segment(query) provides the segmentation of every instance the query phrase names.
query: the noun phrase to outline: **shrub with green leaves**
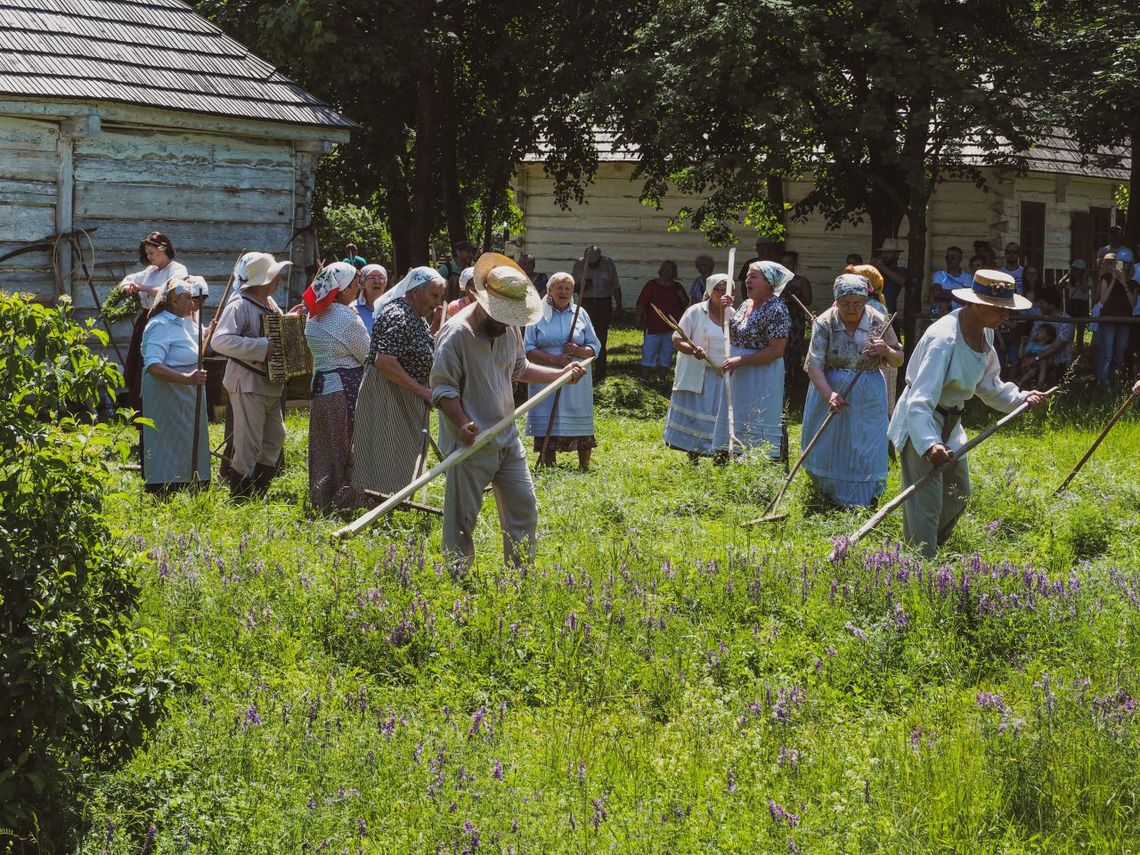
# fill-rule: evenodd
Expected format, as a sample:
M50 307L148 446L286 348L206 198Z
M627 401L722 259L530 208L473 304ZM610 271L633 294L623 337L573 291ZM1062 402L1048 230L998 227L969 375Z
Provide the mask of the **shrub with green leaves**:
M102 510L111 451L126 456L130 427L124 418L109 424L97 423L88 415L102 385L121 386L119 370L86 346L93 335L106 345L104 333L71 321L67 303L60 310L36 304L27 296L0 292L0 826L48 851L68 840L69 820L87 774L111 768L126 758L161 713L161 698L172 681L162 661L162 644L150 633L133 625L138 590L127 546L115 542Z

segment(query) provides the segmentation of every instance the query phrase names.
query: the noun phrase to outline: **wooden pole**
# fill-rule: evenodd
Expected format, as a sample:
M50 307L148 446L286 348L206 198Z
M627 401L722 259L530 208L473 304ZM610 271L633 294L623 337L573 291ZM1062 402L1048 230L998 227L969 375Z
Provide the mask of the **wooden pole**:
M849 549L854 546L893 510L907 501L920 489L935 478L941 471L943 467L931 468L927 474L901 492L872 516L870 520L848 538L843 549ZM1014 420L1027 410L1029 406L1026 401L954 452L955 461L964 458L968 452ZM1055 386L1044 393L1047 398L1059 390L1061 386ZM839 551L838 545L831 553L830 560L836 561Z
M695 349L701 349L694 343L690 337L686 335L679 325L666 315L655 304L649 303L651 307L664 322L681 338L682 342ZM722 368L713 361L706 352L703 359L718 375L723 376L724 372Z
M442 516L442 509L429 506L424 503L406 500L400 503L400 506L423 512L431 515ZM384 493L370 490L362 490L366 495L380 499L383 501L389 499L389 495Z
M806 314L813 324L817 316L807 307L800 300L795 294L789 294L796 303Z
M198 480L197 465L197 458L200 447L200 431L199 427L202 411L204 384L196 383L195 413L193 429L191 467L189 474L189 482L193 483ZM202 323L204 311L200 310L197 326L198 349L197 370L201 370L203 366L203 340Z
M1131 393L1121 406L1110 419L1104 428L1071 472L1054 492L1054 496L1060 493L1067 487L1091 457L1110 431L1127 410L1140 396L1140 391Z
M236 265L245 254L246 250L243 248L239 254L238 259L231 270L229 278L215 313L215 318L219 316L221 311L225 308L235 277ZM206 350L208 348L213 335L214 329L211 329L205 340L204 344L200 344L200 359ZM199 319L201 326L201 316Z
M734 458L734 443L739 443L735 433L734 413L731 384L731 371L724 371L723 375L727 409L727 425L729 462ZM728 264L728 282L726 286L726 294L730 299L734 297L734 271L736 246L729 249ZM730 326L729 314L726 310L723 314L722 327L726 360L731 355Z
M349 538L412 496L419 489L487 444L497 433L513 424L516 418L526 413L553 395L574 376L567 372L524 403L514 412L478 434L470 446L460 446L436 466L392 495L383 503L334 533L334 538ZM578 362L584 367L592 363L594 356Z
M573 340L574 334L583 303L586 277L586 252L584 249L581 261L581 276L578 285L578 298L567 338L566 344L570 344ZM540 453L535 465L535 471L541 465L547 454L561 394L560 388L553 400Z

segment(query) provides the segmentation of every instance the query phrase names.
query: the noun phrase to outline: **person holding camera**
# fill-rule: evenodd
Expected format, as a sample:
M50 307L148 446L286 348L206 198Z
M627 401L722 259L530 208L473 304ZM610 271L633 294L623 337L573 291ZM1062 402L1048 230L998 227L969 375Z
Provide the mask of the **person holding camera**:
M1110 251L1102 257L1099 274L1099 291L1102 317L1114 318L1131 316L1137 295L1128 288L1124 270L1125 261ZM1097 376L1099 382L1106 382L1114 368L1124 368L1130 329L1126 324L1098 322L1096 335L1098 351Z

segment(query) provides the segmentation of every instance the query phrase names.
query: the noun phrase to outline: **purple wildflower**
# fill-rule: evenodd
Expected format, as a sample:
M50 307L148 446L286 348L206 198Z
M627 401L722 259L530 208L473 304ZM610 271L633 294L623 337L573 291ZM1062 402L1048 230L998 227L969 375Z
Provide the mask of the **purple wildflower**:
M727 771L727 791L730 793L734 793L736 789L736 783L734 769L731 765Z
M259 725L263 722L257 710L255 705L251 704L245 714L242 728L243 732L247 731L250 726Z
M478 732L483 722L487 709L484 707L479 707L474 713L472 717L472 723L468 734L468 738L473 738Z
M493 764L493 778L501 782L504 778L503 768L500 760L496 758Z
M862 642L866 644L867 638L866 633L860 628L850 621L846 621L844 629L850 633Z

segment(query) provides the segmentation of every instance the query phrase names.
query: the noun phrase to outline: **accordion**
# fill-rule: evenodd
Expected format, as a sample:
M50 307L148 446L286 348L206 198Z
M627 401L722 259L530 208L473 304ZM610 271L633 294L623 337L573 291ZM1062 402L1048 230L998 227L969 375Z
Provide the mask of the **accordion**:
M273 382L285 382L294 377L301 376L311 376L313 371L313 359L306 342L305 333L306 318L298 314L273 314L261 315L261 331L263 336L275 344L274 352L266 366L268 379Z

